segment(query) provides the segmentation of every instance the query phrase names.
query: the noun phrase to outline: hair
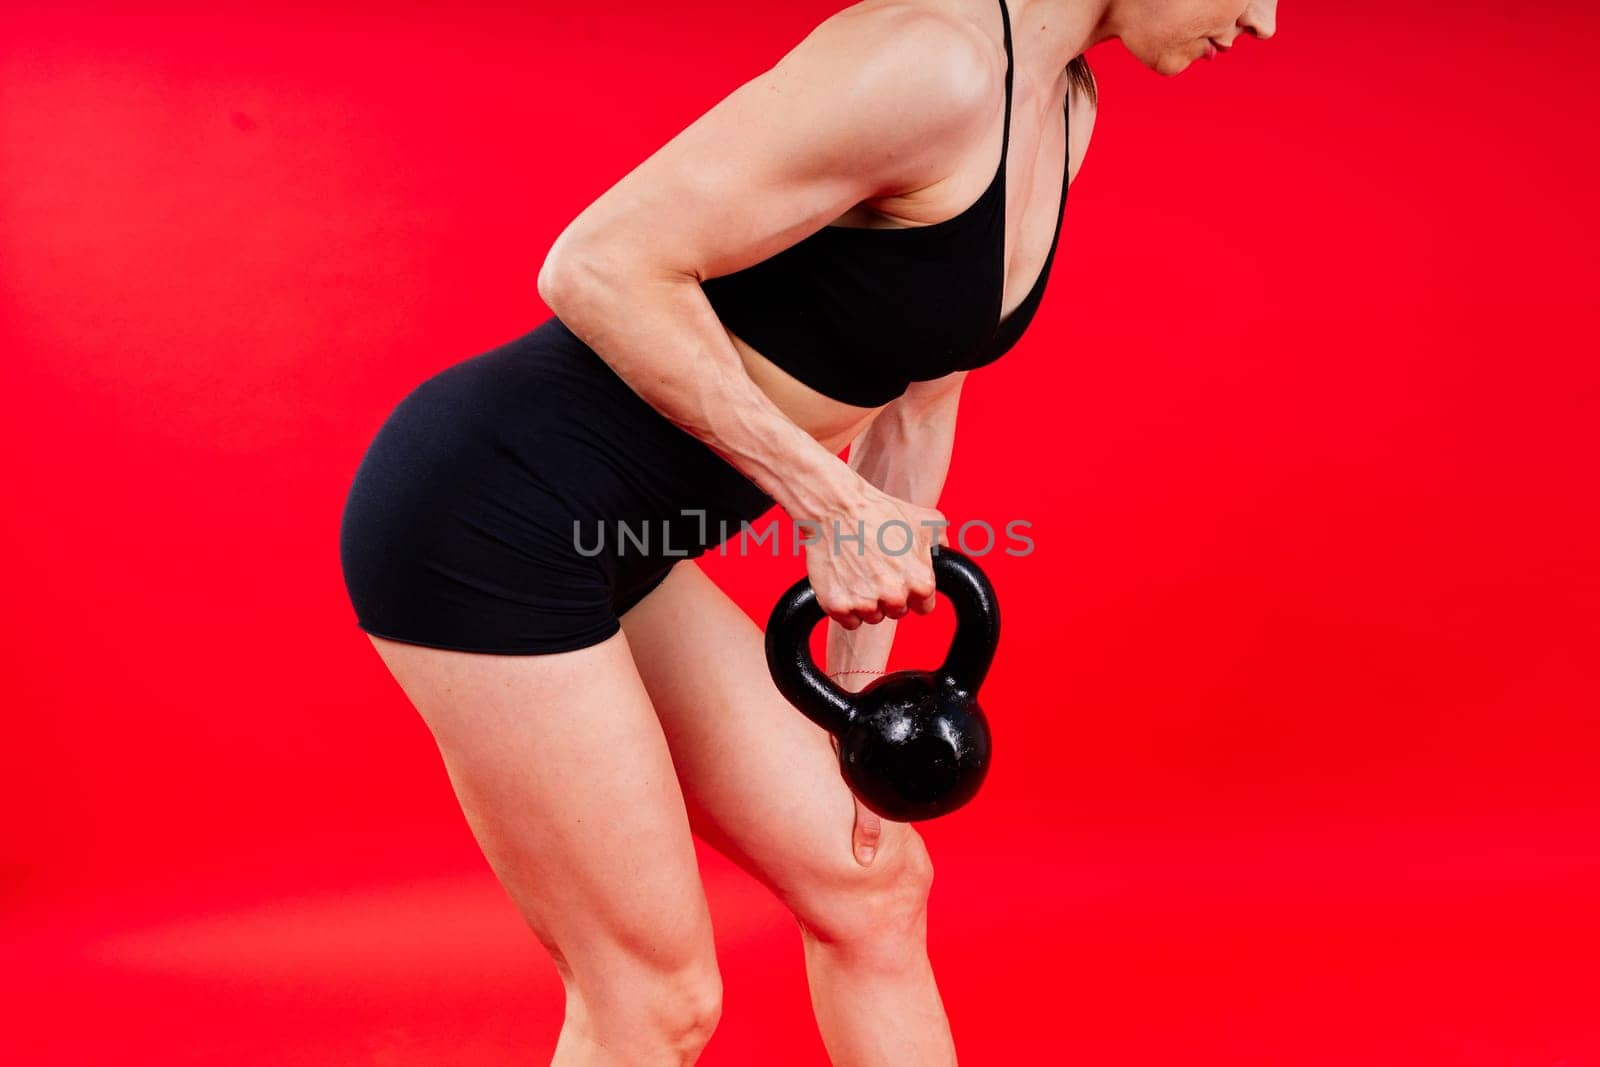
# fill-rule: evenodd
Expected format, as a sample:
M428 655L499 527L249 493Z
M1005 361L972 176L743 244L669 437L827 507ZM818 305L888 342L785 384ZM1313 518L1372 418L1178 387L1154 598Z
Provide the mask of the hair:
M1070 61L1067 67L1067 75L1072 86L1080 92L1086 94L1091 103L1097 103L1097 89L1093 73L1084 56L1080 55Z

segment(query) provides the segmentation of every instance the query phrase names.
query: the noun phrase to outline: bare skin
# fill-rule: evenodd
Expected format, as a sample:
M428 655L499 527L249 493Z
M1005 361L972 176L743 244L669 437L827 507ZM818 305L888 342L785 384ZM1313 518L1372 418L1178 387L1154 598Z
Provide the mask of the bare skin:
M954 1065L956 1051L925 947L926 905L933 867L916 829L867 814L842 784L829 737L786 704L767 674L759 629L695 566L682 565L622 619L622 632L594 647L551 655L497 657L370 639L432 732L466 818L496 875L554 960L568 995L553 1065L692 1064L720 1016L721 983L690 835L699 835L770 888L792 911L800 928L816 1022L834 1065ZM776 65L723 100L590 205L559 237L538 279L545 302L655 409L704 441L768 492L793 517L854 526L937 521L963 375L918 385L881 409L843 405L795 380L720 325L697 283L760 261L824 225L919 226L958 214L989 183L1001 150L1005 56L994 0L866 0L828 19ZM1004 312L1013 310L1032 286L1050 246L1065 155L1073 175L1086 150L1095 112L1063 76L1067 61L1098 41L1118 36L1150 68L1169 74L1242 32L1270 37L1275 0L1008 0L1016 62L1008 163ZM882 670L896 618L933 607L931 529L911 554L807 552L807 570L830 623L829 671ZM1070 105L1071 143L1063 144L1059 109Z

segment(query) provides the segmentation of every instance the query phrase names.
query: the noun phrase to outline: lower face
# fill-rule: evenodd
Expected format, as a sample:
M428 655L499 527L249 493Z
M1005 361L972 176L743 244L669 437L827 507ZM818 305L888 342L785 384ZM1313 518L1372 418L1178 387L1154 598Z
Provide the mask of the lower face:
M1226 39L1232 36L1232 28L1246 5L1239 0L1139 0L1127 14L1127 24L1120 36L1125 47L1142 63L1164 76L1177 75L1196 60L1207 58L1213 51L1208 39L1214 37Z

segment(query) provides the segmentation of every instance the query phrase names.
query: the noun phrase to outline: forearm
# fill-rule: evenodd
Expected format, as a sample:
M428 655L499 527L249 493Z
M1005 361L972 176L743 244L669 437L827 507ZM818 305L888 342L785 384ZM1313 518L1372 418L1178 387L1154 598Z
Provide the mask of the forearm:
M598 266L578 258L540 273L540 293L552 310L642 398L672 422L705 443L769 495L794 518L814 520L846 508L860 493L862 478L786 416L748 376L739 354L693 276Z
M897 402L882 412L850 446L849 464L862 478L893 496L926 507L936 507L945 483L954 442L957 389L924 406ZM886 618L880 623L848 631L830 620L826 648L827 671L849 690L859 689L885 670L895 635L896 620Z
M945 485L954 444L958 392L954 389L921 406L897 401L881 412L851 444L848 465L867 481L891 495L925 507L936 507Z

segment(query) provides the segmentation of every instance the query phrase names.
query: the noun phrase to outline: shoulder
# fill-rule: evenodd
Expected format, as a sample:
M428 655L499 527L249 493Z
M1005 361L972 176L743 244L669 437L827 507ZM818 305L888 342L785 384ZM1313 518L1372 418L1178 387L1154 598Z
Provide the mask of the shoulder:
M821 174L850 175L863 186L857 200L922 188L948 176L983 136L1003 107L1005 54L976 24L902 0L870 0L838 12L820 23L770 69L735 95L750 98L765 124L782 130L789 143L784 152L794 166Z
M1003 101L1005 57L974 23L904 0L860 3L833 15L815 27L775 68L829 87L841 106L857 108L864 128L879 136L891 129L897 140L909 142L928 137L943 138L980 130Z
M911 78L916 85L927 88L942 87L942 103L966 96L981 100L987 89L1000 87L1004 73L1004 55L973 22L905 0L879 0L844 9L820 23L803 42L817 45L855 62L857 71L866 78Z

